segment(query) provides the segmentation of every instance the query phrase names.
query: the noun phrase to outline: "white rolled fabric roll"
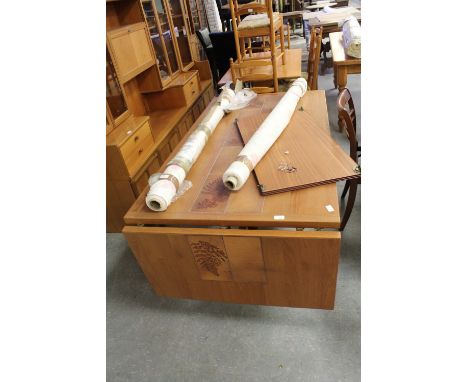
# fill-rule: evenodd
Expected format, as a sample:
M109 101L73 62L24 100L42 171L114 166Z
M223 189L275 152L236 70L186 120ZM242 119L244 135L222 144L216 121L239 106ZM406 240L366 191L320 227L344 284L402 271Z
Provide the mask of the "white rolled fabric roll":
M206 143L225 113L225 108L232 103L235 97L235 93L231 89L225 88L219 96L217 104L213 105L196 129L188 138L182 147L170 161L162 173L150 177L149 181L150 189L146 197L146 203L149 208L155 211L165 211L171 203L179 188L182 184L187 174L195 162L202 151Z
M299 100L305 93L307 89L307 84L306 80L302 78L298 78L293 82L288 90L241 151L236 159L228 168L223 175L223 182L226 187L231 190L239 190L245 183L253 169L263 157L278 138L289 123Z
M344 20L342 28L343 34L343 43L346 54L353 57L361 58L361 28L359 23L355 16L349 16Z

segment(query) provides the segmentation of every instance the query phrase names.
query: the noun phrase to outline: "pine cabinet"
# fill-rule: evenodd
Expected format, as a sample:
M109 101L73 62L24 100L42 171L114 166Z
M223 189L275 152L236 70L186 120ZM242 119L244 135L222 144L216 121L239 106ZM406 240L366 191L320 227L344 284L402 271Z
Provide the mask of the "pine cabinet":
M145 22L140 22L112 30L107 33L108 45L111 52L117 73L122 84L126 82L155 64L155 61L148 35Z

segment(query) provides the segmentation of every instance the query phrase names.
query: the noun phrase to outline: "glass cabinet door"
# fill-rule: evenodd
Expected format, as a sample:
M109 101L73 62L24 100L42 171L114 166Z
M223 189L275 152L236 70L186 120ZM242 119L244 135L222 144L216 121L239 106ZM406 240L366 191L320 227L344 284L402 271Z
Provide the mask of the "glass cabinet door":
M171 70L173 73L178 71L180 69L177 60L175 47L168 18L168 13L162 0L154 0L155 7L157 14L161 30L162 40L165 46L167 53Z
M197 4L197 0L185 0L188 13L189 13L190 26L191 28L192 34L195 34L195 32L201 29L202 29L200 25L200 18L199 16Z
M183 11L183 3L180 2L184 0L167 0L170 7L175 38L177 39L177 45L179 49L182 65L184 68L193 62L190 46L189 36L188 32L185 18L185 14Z
M122 90L118 81L116 72L111 58L109 52L106 47L106 99L109 109L111 116L115 122L116 125L128 116L128 109Z
M169 59L166 50L163 40L161 37L162 34L160 29L158 23L153 6L152 0L141 0L142 5L149 31L151 40L156 54L157 63L162 81L166 81L171 77L172 71L168 64Z

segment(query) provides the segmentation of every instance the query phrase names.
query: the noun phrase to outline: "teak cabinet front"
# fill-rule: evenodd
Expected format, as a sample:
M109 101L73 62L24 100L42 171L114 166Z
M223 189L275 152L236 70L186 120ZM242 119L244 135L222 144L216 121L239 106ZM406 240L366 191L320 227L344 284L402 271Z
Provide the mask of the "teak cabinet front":
M124 83L155 64L154 56L145 22L141 22L110 31L107 33L109 46L118 75L121 83Z

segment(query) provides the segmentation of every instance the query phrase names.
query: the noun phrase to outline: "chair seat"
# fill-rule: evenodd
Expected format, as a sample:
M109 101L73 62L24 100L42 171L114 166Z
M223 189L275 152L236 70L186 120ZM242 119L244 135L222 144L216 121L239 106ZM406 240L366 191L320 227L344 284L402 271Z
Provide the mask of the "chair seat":
M270 21L266 13L260 13L262 14L249 15L244 18L238 26L238 30L252 29L266 27L270 25ZM278 12L273 12L273 19L275 24L282 19Z

